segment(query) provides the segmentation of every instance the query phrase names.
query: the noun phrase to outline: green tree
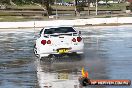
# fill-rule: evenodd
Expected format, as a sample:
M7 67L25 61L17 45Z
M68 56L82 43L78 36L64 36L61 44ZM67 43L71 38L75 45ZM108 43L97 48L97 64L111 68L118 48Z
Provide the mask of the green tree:
M47 17L48 16L52 14L52 9L50 3L51 5L51 0L42 0L42 5L44 5L47 13Z
M75 0L75 7L76 9L75 10L79 8L81 8L83 10L82 8L85 6L89 7L88 8L88 15L90 15L90 3L96 3L96 0L80 0ZM77 12L78 11L75 11L75 16ZM97 1L101 1L99 0L97 0Z
M52 10L51 5L54 1L55 0L31 0L35 3L37 3L41 4L41 6L45 8L47 15L48 16L52 14Z
M88 15L90 15L90 2L91 4L93 0L89 0L85 1L87 2L88 11Z
M32 3L30 2L34 0L10 0L13 2L18 5L28 4Z
M52 10L51 5L54 1L55 0L31 0L35 3L37 3L41 4L41 6L45 8L47 15L48 16L52 14Z
M84 4L85 0L74 0L75 4L75 16L80 15L80 12L84 10L85 2Z
M10 0L0 0L0 3L3 4L10 4Z

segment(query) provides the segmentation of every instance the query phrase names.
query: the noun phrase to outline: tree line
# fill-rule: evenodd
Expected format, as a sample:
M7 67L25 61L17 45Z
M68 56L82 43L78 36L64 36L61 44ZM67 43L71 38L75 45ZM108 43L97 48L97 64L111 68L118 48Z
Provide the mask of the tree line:
M46 11L48 16L52 14L52 10L53 10L51 7L52 4L54 4L54 2L57 2L61 0L0 0L0 3L4 4L13 5L20 5L31 4L35 4L36 3L40 5L44 8L45 8L45 12ZM88 16L90 13L89 9L90 7L90 3L94 3L99 1L101 0L74 0L75 2L75 16L76 14L76 13L81 11L85 9L82 7L86 6L85 7L87 6L88 8ZM110 0L104 0L102 1L106 1L106 2Z
M44 3L51 3L55 1L56 0L0 0L0 3L5 4L9 4L9 5L13 3L15 3L17 5L30 4L31 4L31 2L43 4L42 3L46 2Z
M19 5L32 4L36 3L42 5L40 6L44 7L47 13L47 15L51 15L52 13L51 3L52 4L54 4L55 1L58 2L59 0L0 0L1 5L2 4L15 5ZM89 7L91 2L95 2L97 0L74 0L75 2L76 11L80 11L84 9L82 9L84 5L87 5Z

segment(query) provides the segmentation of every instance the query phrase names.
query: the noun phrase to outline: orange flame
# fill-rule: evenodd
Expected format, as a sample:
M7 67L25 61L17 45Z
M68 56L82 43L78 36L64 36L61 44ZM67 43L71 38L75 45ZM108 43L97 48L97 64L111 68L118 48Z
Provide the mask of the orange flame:
M85 72L84 70L84 66L81 71L82 73L82 77L88 78L89 74L88 76L88 71Z

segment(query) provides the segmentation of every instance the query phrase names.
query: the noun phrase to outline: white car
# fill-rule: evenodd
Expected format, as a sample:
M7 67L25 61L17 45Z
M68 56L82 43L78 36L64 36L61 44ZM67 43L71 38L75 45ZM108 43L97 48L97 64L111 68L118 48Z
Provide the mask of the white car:
M57 27L47 27L43 28L40 32L40 36L36 41L36 43L34 47L34 51L35 55L39 57L39 58L51 56L49 55L59 55L68 54L75 53L81 55L79 54L83 54L84 43L82 38L81 35L80 31L75 30L73 27L67 26L61 26Z

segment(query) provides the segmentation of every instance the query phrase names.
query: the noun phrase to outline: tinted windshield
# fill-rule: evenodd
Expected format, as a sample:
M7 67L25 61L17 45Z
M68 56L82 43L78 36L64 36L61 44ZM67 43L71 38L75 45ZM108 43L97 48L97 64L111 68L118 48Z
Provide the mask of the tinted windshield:
M71 27L58 27L60 28L55 28L45 29L44 34L49 34L60 33L64 33L73 32L77 32Z

